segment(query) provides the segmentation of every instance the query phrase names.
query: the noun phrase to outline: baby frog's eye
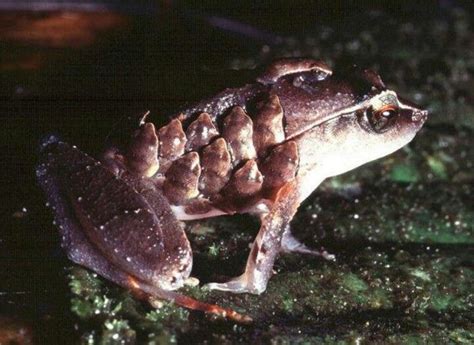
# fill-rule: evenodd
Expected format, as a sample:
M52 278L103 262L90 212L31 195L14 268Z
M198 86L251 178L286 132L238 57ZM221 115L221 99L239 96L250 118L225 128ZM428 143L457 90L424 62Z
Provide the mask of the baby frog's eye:
M386 105L381 108L375 110L371 107L367 109L367 117L370 124L373 130L378 133L382 133L391 127L391 126L395 121L399 113L399 108L395 105Z

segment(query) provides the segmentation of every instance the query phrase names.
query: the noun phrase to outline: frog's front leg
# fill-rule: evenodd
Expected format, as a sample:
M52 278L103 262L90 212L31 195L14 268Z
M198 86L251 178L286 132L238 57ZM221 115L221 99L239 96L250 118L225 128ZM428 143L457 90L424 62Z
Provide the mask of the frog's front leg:
M288 227L291 220L296 212L299 205L298 191L296 187L296 183L293 181L287 183L278 190L268 213L262 216L262 223L258 234L253 244L246 264L245 271L242 275L231 280L225 283L210 283L206 285L209 289L228 291L236 293L250 293L259 294L265 291L268 281L272 275L274 262L280 250L281 241L284 230Z

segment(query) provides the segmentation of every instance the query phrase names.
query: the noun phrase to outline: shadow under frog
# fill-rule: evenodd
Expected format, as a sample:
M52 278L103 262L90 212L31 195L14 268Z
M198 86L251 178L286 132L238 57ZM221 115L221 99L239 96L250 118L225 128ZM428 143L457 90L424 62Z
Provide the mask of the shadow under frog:
M157 128L143 116L125 146L109 145L98 161L75 147L51 137L41 145L41 161L37 168L37 176L55 216L62 238L62 245L71 260L145 297L168 299L190 308L219 313L241 321L247 319L232 311L200 302L172 291L183 286L192 269L192 251L181 222L227 214L250 213L260 217L261 226L250 252L243 274L225 283L209 283L207 288L234 292L259 294L265 291L277 255L282 251L293 251L330 256L307 248L291 235L290 222L300 205L324 179L349 171L363 164L391 153L410 142L426 120L427 112L397 96L396 92L388 90L376 72L356 68L334 73L323 62L307 59L287 59L274 62L255 82L236 89L229 89L180 112L161 128Z

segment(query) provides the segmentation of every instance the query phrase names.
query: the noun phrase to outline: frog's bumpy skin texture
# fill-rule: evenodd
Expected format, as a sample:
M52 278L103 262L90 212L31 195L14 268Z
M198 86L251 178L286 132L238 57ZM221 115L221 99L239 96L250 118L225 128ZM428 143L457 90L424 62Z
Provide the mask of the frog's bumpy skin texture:
M205 195L211 195L217 193L226 185L229 180L232 166L231 156L228 149L226 141L224 138L218 138L211 144L207 146L202 150L201 165L201 174L199 184L199 190Z
M140 130L137 130L131 140L128 148L127 161L129 170L137 175L141 175L149 177L154 175L159 170L158 151L158 137L156 133L154 125L151 123L146 123L141 126ZM142 149L146 146L146 150Z
M218 132L212 121L208 113L202 113L197 119L190 124L186 130L186 135L187 139L186 148L187 151L198 151L204 146L208 145L212 139L218 136Z
M227 142L232 159L233 166L237 165L242 161L256 158L256 153L252 138L253 138L253 124L251 119L240 106L235 106L224 119L223 124L223 136L226 141Z
M292 141L286 142L283 123L283 110L276 95L270 95L258 103L254 114L249 115L238 105L228 111L219 125L213 121L208 113L203 112L194 117L193 121L185 126L178 116L156 131L149 123L142 124L135 134L125 154L127 169L140 175L148 176L151 171L157 172L156 179L163 178L162 187L165 195L172 205L183 205L195 198L207 198L211 200L245 200L255 196L260 192L278 188L295 177L298 161L297 145ZM159 162L153 156L159 157Z
M165 175L166 178L163 185L164 193L172 204L180 204L189 199L195 198L199 194L198 187L198 183L201 172L201 169L199 161L199 155L195 152L190 152L176 159L170 166Z
M159 154L160 158L167 160L173 160L180 156L184 153L186 142L187 140L185 132L183 130L181 121L177 119L172 119L167 125L160 128L158 132L159 142Z

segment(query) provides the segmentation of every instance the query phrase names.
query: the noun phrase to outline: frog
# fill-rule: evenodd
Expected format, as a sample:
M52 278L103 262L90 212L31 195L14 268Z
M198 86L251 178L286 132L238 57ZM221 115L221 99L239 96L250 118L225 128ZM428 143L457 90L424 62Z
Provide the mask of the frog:
M70 260L91 270L113 282L151 300L170 300L188 308L217 313L236 320L249 320L235 311L195 300L176 291L191 280L192 251L183 222L233 214L252 214L260 219L260 228L252 244L243 273L225 282L212 282L205 285L209 289L239 293L262 294L273 274L273 265L279 254L293 252L320 255L331 260L333 256L324 251L309 248L292 235L290 224L300 205L325 179L345 173L367 163L390 154L408 144L422 127L428 116L428 112L389 89L375 71L354 65L334 70L320 60L301 58L287 58L273 62L251 82L239 87L230 88L178 111L163 125L158 127L146 115L139 118L122 144L108 144L99 158L94 158L52 135L42 142L36 176L45 193L61 235L61 244Z

